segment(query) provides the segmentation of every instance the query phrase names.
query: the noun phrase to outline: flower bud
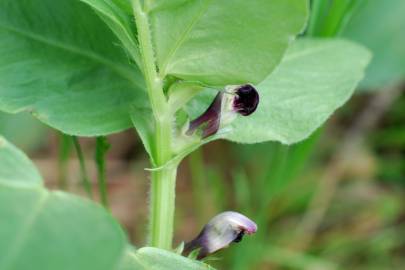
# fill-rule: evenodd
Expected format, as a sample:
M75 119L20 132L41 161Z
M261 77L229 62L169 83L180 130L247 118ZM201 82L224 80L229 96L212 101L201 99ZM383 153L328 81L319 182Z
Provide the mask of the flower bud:
M249 235L255 233L257 230L257 225L247 217L237 212L228 211L220 214L211 219L209 223L205 225L199 235L193 240L185 244L184 252L186 255L197 249L199 250L197 259L202 259L208 255L225 248L230 244L234 242L236 243L240 242L245 234Z
M227 86L224 91L220 91L216 96L211 104L203 114L190 122L189 127L186 133L188 135L192 135L198 128L202 127L202 139L215 134L219 129L221 125L225 125L232 121L236 116L237 113L243 116L247 116L253 113L257 108L259 101L259 95L255 88L249 84L244 84L246 85Z

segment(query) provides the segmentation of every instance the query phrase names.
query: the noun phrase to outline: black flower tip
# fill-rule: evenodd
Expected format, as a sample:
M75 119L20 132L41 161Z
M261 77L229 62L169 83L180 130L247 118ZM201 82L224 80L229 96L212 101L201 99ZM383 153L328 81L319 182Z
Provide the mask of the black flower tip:
M244 116L247 116L253 113L256 109L258 105L259 101L259 95L257 91L252 85L248 84L241 86L235 90L236 97L234 98L233 105L235 111Z

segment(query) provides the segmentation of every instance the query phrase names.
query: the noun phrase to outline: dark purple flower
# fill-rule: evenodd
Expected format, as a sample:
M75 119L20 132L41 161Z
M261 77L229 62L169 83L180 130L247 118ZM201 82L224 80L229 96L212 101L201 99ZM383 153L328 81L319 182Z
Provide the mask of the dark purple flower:
M257 225L247 217L239 213L231 211L227 211L220 214L211 219L209 223L205 225L201 232L196 238L185 245L184 253L187 255L194 250L199 249L197 259L201 259L221 249L227 248L230 243L237 243L241 241L244 235L249 235L255 233L257 230Z
M240 114L244 116L247 116L253 113L256 109L258 105L259 101L259 97L258 93L255 88L251 85L249 84L245 84L247 85L243 85L236 89L236 95L233 101L233 108Z
M220 125L230 121L236 116L235 112L243 116L247 116L253 113L257 108L259 101L259 96L257 91L251 84L244 84L246 85L231 86L227 86L225 90L218 93L212 103L202 115L191 121L188 129L186 133L188 135L192 135L198 128L202 127L202 138L205 138L215 134L220 129Z
M190 122L189 128L186 135L192 135L198 127L204 124L207 125L203 129L202 137L205 138L214 134L218 131L220 124L221 109L222 105L223 92L219 92L211 104L208 108L202 115L195 119Z

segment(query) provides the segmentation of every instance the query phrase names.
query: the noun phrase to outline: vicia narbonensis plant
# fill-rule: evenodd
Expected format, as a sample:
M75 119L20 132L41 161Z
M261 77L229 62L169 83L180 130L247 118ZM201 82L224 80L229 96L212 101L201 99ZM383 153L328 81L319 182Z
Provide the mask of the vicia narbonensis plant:
M186 269L194 263L167 253L172 247L175 207L175 188L177 168L181 160L194 150L211 140L224 139L239 143L254 143L273 141L291 144L305 139L348 99L361 79L370 57L368 50L347 40L294 38L305 30L309 9L309 0L232 0L226 1L194 0L1 0L0 5L0 110L11 113L28 111L43 122L66 134L78 136L103 136L133 127L143 142L151 162L149 235L147 245L154 247L127 252L137 254L126 261L127 244L109 219L99 217L105 223L95 222L101 210L83 203L72 203L78 199L45 192L42 185L34 185L33 194L50 194L50 205L56 203L61 206L77 205L76 220L83 228L92 231L96 242L108 235L108 245L98 247L103 259L94 269L110 269L121 260L145 266L151 255L160 266L172 262ZM200 236L187 245L187 250L199 246L201 258L256 230L250 221L227 213L214 218L205 228ZM90 242L72 241L73 225L63 229L63 241L42 230L32 238L21 239L16 248L21 248L23 243L40 239L66 247L65 252L73 250L66 245L76 245L74 251L83 255L77 260L67 260L62 254L52 258L59 269L85 269ZM87 224L108 224L109 235L88 228ZM17 208L24 207L8 195L1 204ZM16 250L4 263L6 268L25 261L13 260ZM30 249L35 258L42 258L47 249ZM25 223L21 216L13 215L16 211L8 213L15 224ZM17 195L26 192L13 184L10 192ZM217 237L222 240L217 245L210 242ZM40 177L34 177L33 183L41 183ZM44 221L43 227L55 227ZM9 231L18 230L19 226L12 226ZM51 211L46 203L43 212ZM20 164L27 164L22 157ZM223 227L228 221L230 228ZM17 174L21 179L25 174Z

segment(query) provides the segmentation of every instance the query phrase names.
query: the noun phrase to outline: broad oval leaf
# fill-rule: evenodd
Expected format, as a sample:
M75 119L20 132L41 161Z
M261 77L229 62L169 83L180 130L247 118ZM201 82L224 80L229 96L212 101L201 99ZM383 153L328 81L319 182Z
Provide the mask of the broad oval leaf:
M99 269L112 270L120 261L127 243L124 235L119 226L101 206L76 196L61 192L49 192L44 189L25 189L0 186L0 212L3 222L1 226L0 235L1 239L0 246L0 268L5 270L12 269L57 269L61 270L80 269Z
M207 0L170 0L155 0L148 6L146 1L146 9L149 13L158 66L161 76L172 75L182 79L201 82L210 85L221 85L251 82L257 83L264 79L276 66L282 57L290 41L302 30L306 21L308 6L307 0L260 0L256 1L236 0L219 1Z
M362 3L350 19L343 31L344 36L362 44L370 49L373 53L373 58L367 70L365 79L362 81L361 86L367 88L376 88L381 87L387 84L397 83L405 78L405 18L404 14L405 10L405 1L401 0L382 1L376 0L369 0Z
M361 46L348 41L340 40L304 40L296 41L289 49L281 63L273 73L257 86L260 93L260 102L256 112L247 117L238 117L230 126L225 128L221 134L216 135L217 138L222 138L241 143L257 143L267 141L278 141L288 145L305 139L323 123L338 108L348 100L358 83L363 77L365 69L370 59L370 54L368 50ZM204 93L198 98L193 100L187 108L192 117L204 111L215 93Z
M203 263L191 260L171 252L152 248L143 248L135 251L129 244L122 230L118 224L104 208L95 203L77 196L57 191L51 192L45 189L39 175L34 166L23 153L4 139L0 138L0 251L0 269L5 270L30 269L53 270L85 270L92 269L103 270L177 269L192 270L213 269Z
M132 126L129 114L130 109L134 106L148 106L142 78L139 71L135 65L130 63L123 49L117 45L118 41L97 15L86 5L76 0L27 0L23 1L3 0L0 5L0 110L12 113L28 110L43 122L68 134L90 136L107 134L120 131Z

